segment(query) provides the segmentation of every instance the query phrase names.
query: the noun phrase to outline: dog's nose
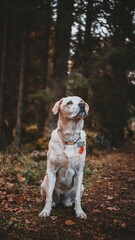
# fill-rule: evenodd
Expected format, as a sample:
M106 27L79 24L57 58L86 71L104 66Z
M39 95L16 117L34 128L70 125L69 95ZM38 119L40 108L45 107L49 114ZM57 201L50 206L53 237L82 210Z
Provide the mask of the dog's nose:
M85 103L84 102L80 102L79 105L81 109L85 107Z

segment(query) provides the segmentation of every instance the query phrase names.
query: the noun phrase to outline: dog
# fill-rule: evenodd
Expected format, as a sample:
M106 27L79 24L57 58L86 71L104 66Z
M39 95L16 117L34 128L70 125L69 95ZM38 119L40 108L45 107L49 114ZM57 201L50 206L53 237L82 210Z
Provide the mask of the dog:
M81 204L81 197L83 193L84 188L82 183L83 179L83 171L85 163L86 151L86 135L83 130L84 120L85 116L88 115L89 108L88 104L83 101L80 97L76 96L65 97L55 103L52 112L55 114L59 113L59 117L56 129L52 132L47 154L47 168L45 177L41 185L41 196L46 199L44 208L39 215L41 217L45 217L50 216L51 211L53 206L61 202L68 207L74 204L75 208L76 217L83 219L88 218L82 209Z

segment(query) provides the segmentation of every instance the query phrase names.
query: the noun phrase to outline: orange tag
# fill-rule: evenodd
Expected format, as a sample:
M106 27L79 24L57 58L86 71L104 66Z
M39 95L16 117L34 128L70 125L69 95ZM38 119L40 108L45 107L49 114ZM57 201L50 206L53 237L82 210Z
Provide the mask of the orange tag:
M81 146L79 150L79 152L81 155L84 151L84 146Z

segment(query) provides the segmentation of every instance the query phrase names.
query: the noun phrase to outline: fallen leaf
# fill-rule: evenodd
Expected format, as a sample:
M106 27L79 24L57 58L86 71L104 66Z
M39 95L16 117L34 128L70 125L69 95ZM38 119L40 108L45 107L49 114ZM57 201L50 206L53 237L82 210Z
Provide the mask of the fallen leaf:
M122 226L120 227L125 228L127 225L123 222L119 220L113 220L114 223L119 224L119 226Z
M6 187L11 188L13 188L14 184L9 182L7 182L6 185Z
M9 206L8 207L8 203L4 204L3 202L3 209L6 210L7 210Z
M125 223L121 223L121 227L124 228L127 226Z
M112 211L119 211L121 209L119 208L115 206L116 207L110 207L106 208L107 210Z
M26 201L26 196L22 195L20 195L16 198L16 202L21 204Z
M57 216L51 216L51 218L54 222L57 218Z
M26 181L26 178L24 177L20 174L18 174L17 177L19 182L23 182Z
M96 209L91 212L93 213L98 213L102 212L98 209Z
M10 202L14 202L14 199L12 195L7 195L8 201L8 202L12 203Z
M107 200L112 200L114 198L110 196L109 197L108 195Z
M17 213L21 212L26 213L28 213L30 211L26 209L20 209L16 211L18 212Z
M81 234L79 228L75 234L76 235L74 236L79 238Z
M15 220L15 222L19 222L20 220L14 217L11 217L10 220L14 222Z
M31 224L32 222L27 219L25 219L26 224Z
M37 232L37 229L33 228L26 227L28 228L25 228L29 231L32 231Z
M66 220L65 223L65 225L74 225L76 223L71 220Z
M112 200L113 198L113 197L105 195L103 197L107 198L107 200Z

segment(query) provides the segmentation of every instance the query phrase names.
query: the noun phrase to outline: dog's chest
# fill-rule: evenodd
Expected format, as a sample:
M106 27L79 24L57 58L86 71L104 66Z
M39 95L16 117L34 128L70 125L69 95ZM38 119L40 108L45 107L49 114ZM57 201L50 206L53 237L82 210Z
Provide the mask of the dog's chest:
M66 145L62 155L61 154L61 158L63 155L63 161L60 161L59 157L56 162L57 166L57 171L58 169L57 176L57 185L58 187L59 183L64 184L63 187L68 186L72 184L72 180L74 175L80 170L84 170L83 169L85 162L85 150L82 155L81 153L80 155L79 151L79 147L76 145Z
M71 168L75 170L78 170L85 160L85 155L86 151L84 146L83 152L80 153L80 147L76 144L74 145L66 145L63 153L66 157L66 161L67 161L68 168Z

